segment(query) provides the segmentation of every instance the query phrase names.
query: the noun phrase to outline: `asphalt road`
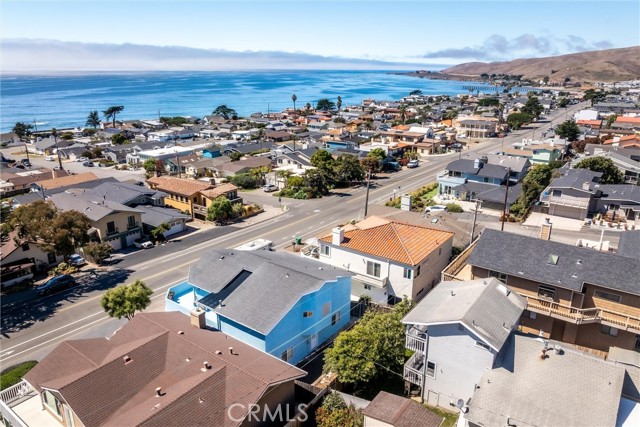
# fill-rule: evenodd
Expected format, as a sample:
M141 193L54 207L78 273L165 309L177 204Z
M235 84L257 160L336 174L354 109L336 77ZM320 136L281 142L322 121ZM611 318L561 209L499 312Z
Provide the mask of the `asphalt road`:
M343 190L337 195L315 200L299 200L283 199L287 212L261 222L259 216L249 220L250 225L216 227L198 231L169 243L147 250L135 251L124 256L114 265L94 276L86 274L73 289L54 295L38 298L32 294L25 294L21 299L8 306L3 298L0 341L0 369L29 359L41 359L63 340L110 335L126 321L107 318L99 304L99 298L106 289L138 279L142 280L154 290L149 311L162 311L164 307L164 294L169 287L184 280L187 276L189 266L199 259L202 251L211 248L235 247L245 242L261 237L274 241L278 250L291 243L294 237L305 239L330 231L335 225L363 217L366 189L361 187ZM382 204L397 192L407 192L434 181L437 173L445 169L445 165L460 154L450 153L423 161L419 167L381 176L370 189L369 206ZM566 119L569 114L583 106L577 105L565 110L559 110L550 114L549 121L537 123L530 128L508 135L503 141L495 139L471 145L464 153L484 154L495 152L503 144L510 144L523 138L531 137ZM259 190L242 194L247 201L279 207L278 199ZM495 222L495 218L481 216L480 221ZM461 221L470 221L468 216Z

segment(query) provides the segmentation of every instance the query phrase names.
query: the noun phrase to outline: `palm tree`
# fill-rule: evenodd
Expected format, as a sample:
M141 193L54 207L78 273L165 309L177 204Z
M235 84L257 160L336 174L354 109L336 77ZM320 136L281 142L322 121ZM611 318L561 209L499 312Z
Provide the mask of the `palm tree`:
M338 111L339 113L342 104L342 100L340 95L339 97L338 95L336 105Z
M293 102L293 108L295 112L296 109L296 105L297 97L294 93L291 98Z
M101 121L99 117L99 114L97 110L95 110L90 112L87 118L86 124L87 126L91 126L95 129L100 125Z
M402 105L399 107L400 115L401 119L403 124L405 124L406 120L407 107L406 105Z
M103 112L106 120L112 120L112 124L115 129L115 127L116 115L123 111L124 107L125 106L112 106L105 110Z

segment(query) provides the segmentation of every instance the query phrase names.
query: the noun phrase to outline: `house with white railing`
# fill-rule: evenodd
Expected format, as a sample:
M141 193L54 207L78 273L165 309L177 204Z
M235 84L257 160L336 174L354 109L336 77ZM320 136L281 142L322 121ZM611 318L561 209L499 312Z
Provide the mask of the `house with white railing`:
M603 252L590 248L575 246L534 237L509 233L486 228L466 261L472 279L495 277L527 300L527 309L522 316L520 330L524 332L582 347L596 354L604 355L613 347L640 352L640 231L621 232L617 252Z
M520 317L526 306L525 299L494 278L466 281L448 281L440 283L406 315L402 322L406 325L406 348L414 352L404 366L405 387L408 394L418 395L429 404L450 408L460 400L466 402L471 398L484 372L492 367L508 338L517 327Z

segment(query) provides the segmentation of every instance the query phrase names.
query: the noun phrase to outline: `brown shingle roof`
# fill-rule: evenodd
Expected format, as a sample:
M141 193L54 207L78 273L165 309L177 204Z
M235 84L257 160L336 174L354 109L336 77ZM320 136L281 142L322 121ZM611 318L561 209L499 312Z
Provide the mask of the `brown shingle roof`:
M357 229L344 232L344 240L339 246L378 257L392 260L409 265L418 265L447 240L453 238L454 233L400 222L393 221L386 224L365 229ZM320 240L327 243L332 243L332 235L321 238Z
M52 189L74 185L92 181L99 179L93 172L87 172L74 175L62 176L42 181L39 182L39 185L46 189ZM61 172L66 173L66 171L55 171L57 175Z
M417 426L424 427L437 427L441 424L443 419L420 404L409 399L405 398L381 391L367 407L364 411L364 416L389 424L394 427L413 427Z
M152 185L153 187L171 194L176 194L184 196L191 196L199 191L207 190L214 187L214 186L205 182L187 179L165 176L161 176L159 177L154 177L147 179L147 183Z
M230 183L224 183L215 187L201 192L203 195L210 199L214 199L215 198L233 191L237 191L238 187Z
M303 376L304 372L299 369L217 331L203 330L191 326L188 316L178 312L139 313L109 340L101 339L69 341L61 344L26 375L25 379L40 390L44 387L59 391L85 426L98 426L205 425L230 426L238 424L226 416L226 409L234 403L248 404L257 402L269 386ZM155 387L162 387L163 396L156 398ZM209 362L211 369L202 372L203 361ZM228 353L228 347L233 347L234 355ZM125 362L124 356L129 356L131 362Z

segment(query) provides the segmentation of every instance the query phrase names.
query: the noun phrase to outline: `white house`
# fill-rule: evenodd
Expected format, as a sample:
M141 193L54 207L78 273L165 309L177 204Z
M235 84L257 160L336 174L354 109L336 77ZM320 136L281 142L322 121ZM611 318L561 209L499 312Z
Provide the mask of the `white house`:
M358 300L360 296L367 295L375 302L395 302L404 298L419 300L439 281L440 273L448 264L452 249L453 233L376 217L370 217L356 224L334 228L331 235L322 237L301 250L302 256L309 256L327 264L347 269L353 274L351 295L353 300Z
M526 299L511 291L495 277L481 280L442 282L405 316L403 323L407 325L406 336L406 347L415 352L404 365L404 376L407 389L419 388L421 397L430 404L450 408L461 401L466 402L471 398L485 371L492 368L493 364L508 338L517 327L520 317L526 306Z

